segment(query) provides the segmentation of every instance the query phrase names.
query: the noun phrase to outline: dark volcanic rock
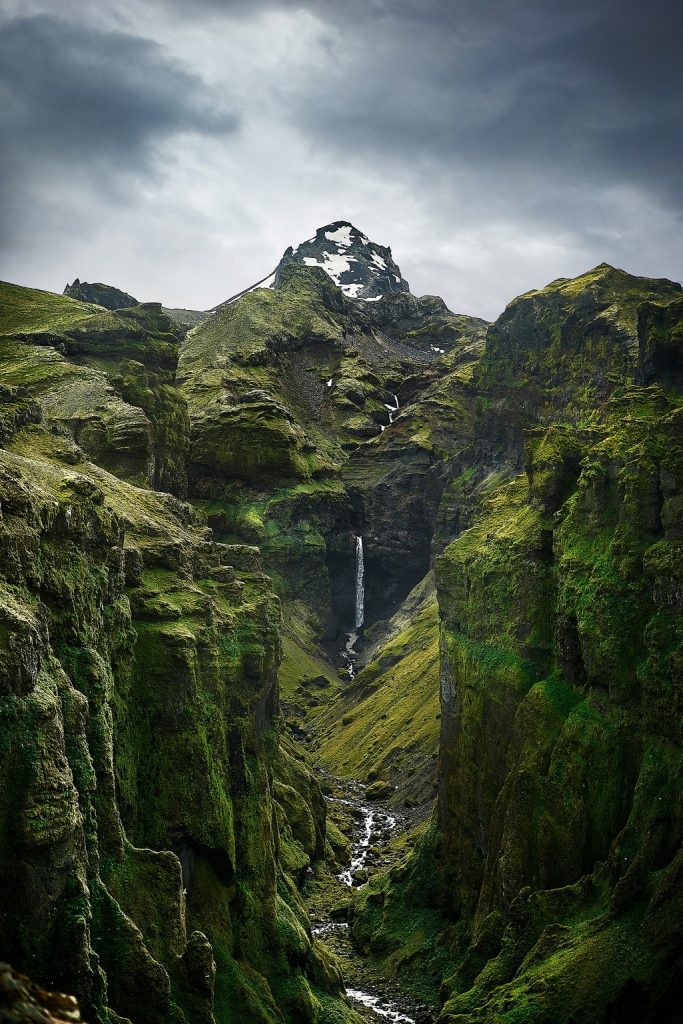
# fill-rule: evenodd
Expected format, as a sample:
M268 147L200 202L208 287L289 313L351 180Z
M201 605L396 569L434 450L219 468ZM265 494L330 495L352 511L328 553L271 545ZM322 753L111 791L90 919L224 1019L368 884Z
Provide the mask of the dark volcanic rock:
M247 1004L256 990L273 1012L258 1017L265 1024L311 1020L317 992L324 989L346 1019L336 968L325 973L294 881L324 849L324 798L304 763L280 748L278 682L280 606L253 545L216 543L198 512L160 489L159 468L185 472L186 406L174 383L178 338L158 306L140 305L117 313L66 297L0 283L2 366L0 447L0 961L9 960L38 984L74 994L87 1020L214 1024L214 980L229 1013ZM15 991L25 983L0 967L0 1019L49 1024L50 1016L26 996L20 1017L2 1003L4 984ZM285 1008L292 984L298 993L295 1008ZM69 1019L76 1020L76 1003L67 1001Z
M81 282L77 277L71 285L67 284L63 294L80 301L99 305L111 310L130 308L141 304L133 296L112 286L101 283L93 283Z
M365 795L368 800L375 801L379 801L387 799L393 791L393 788L391 784L383 780L377 780L367 787Z
M357 944L422 990L440 991L443 1022L676 1020L683 976L683 693L683 298L678 284L632 277L606 265L515 298L494 325L451 313L437 297L414 298L389 253L340 220L286 254L272 281L218 307L189 333L155 307L106 287L74 283L67 298L3 285L0 400L0 953L40 982L73 992L92 1020L210 1024L224 1020L246 1009L261 1024L347 1020L337 969L314 939L298 892L323 857L348 864L348 843L325 824L325 802L300 749L280 731L279 685L289 732L357 782L357 793L393 804L392 817L376 809L348 914ZM380 875L397 805L425 802L437 791L438 809L430 826L404 840L413 853ZM333 674L344 626L364 619L345 648L356 672L343 688ZM332 801L361 837L368 808ZM193 509L159 489L185 494L185 480Z
M314 237L302 243L295 249L290 247L285 253L276 271L276 284L283 269L294 261L309 266L320 266L348 297L374 301L389 293L409 293L409 285L401 276L400 270L393 260L390 249L376 244L347 221L337 221L318 229Z
M74 997L60 992L49 991L36 985L24 975L17 972L8 964L0 962L0 1021L4 1024L77 1024L81 1019L78 1003Z

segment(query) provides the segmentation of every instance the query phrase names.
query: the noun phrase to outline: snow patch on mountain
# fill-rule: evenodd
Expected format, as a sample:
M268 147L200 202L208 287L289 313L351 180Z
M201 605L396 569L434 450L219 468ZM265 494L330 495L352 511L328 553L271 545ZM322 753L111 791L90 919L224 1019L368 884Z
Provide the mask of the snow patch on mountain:
M350 270L351 270L351 262L357 262L355 258L346 256L337 252L323 253L322 259L318 260L313 257L304 257L303 262L309 266L321 266L335 282L336 284L344 289L345 286L341 284L341 275Z
M278 274L291 262L322 269L347 298L375 303L389 293L409 293L409 286L394 261L390 249L373 242L363 233L347 221L338 221L317 229L314 236L302 242L295 248L288 247L274 273L230 297L223 305L231 303L249 293L261 288L277 288Z
M409 287L392 257L390 249L371 242L367 236L347 221L338 221L318 229L315 236L286 251L275 273L291 262L299 262L311 267L321 267L348 298L366 301L377 301L388 293L409 292Z
M352 230L352 226L350 224L340 226L338 229L325 232L325 237L329 240L337 243L342 246L350 246L352 242L351 236Z

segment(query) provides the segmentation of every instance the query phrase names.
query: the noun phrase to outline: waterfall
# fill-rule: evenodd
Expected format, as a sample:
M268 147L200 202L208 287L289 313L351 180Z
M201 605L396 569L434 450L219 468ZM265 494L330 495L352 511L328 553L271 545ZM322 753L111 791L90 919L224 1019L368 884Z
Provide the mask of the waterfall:
M356 536L356 574L355 597L355 628L358 629L362 627L364 620L364 568L363 541L361 536Z
M399 400L397 394L392 394L392 399L393 397L395 405L391 405L385 402L385 407L388 411L389 417L389 422L390 426L394 422L396 415L399 410Z
M340 656L346 664L349 677L353 679L355 675L355 664L357 656L355 646L359 636L358 631L362 628L364 621L364 565L363 542L362 537L356 535L355 544L355 599L354 622L353 630L346 635L346 642Z

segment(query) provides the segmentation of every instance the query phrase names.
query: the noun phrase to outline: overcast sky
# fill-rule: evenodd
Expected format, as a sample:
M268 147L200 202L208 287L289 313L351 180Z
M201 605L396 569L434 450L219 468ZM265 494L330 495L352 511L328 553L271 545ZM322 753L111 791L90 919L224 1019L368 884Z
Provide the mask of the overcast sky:
M0 0L0 279L61 291L75 276L115 284L142 299L205 309L269 273L285 250L331 220L347 219L391 250L415 294L441 294L453 309L494 318L515 294L606 261L643 275L683 278L683 17L675 0L450 0L59 0Z

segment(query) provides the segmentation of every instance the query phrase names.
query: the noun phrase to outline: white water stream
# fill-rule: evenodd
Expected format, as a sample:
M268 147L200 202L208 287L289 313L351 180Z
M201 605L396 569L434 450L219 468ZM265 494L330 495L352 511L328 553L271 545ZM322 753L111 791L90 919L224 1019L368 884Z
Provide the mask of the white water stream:
M400 407L398 396L394 394L391 394L395 404L384 403L385 407L388 411L389 419L389 425L393 424ZM385 425L381 425L381 432L385 431L386 427Z
M393 394L394 404L392 405L385 403L385 407L387 408L389 415L389 421L390 425L393 424L400 407L399 404L399 400L397 395Z
M398 825L397 817L380 807L363 803L357 800L339 798L339 802L360 812L356 819L358 827L354 828L351 840L351 864L337 876L342 883L350 887L365 883L361 880L353 877L356 872L366 869L369 851L373 846L385 843L388 836ZM386 998L354 987L346 987L346 993L351 1001L370 1010L379 1017L397 1024L415 1024L414 1018L407 1015L398 1008L397 1004ZM348 925L344 922L331 922L314 929L314 934L324 937L334 932L343 932L348 930Z
M338 875L339 879L347 886L358 884L354 879L354 873L366 868L369 849L380 839L384 840L387 834L395 829L397 824L396 817L387 812L376 807L357 803L347 800L341 800L345 805L358 807L362 814L362 826L352 842L352 857L350 865Z
M350 1000L370 1009L376 1014L385 1019L403 1024L415 1024L415 1019L407 1015L396 1009L394 1004L380 997L369 994L353 988L346 988L346 993Z

